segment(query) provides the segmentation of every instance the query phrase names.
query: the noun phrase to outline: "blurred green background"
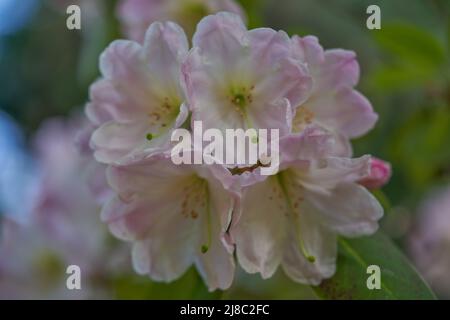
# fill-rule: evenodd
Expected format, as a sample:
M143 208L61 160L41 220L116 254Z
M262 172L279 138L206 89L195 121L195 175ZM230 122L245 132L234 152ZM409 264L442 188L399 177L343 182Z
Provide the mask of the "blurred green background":
M249 17L249 27L265 26L285 30L291 35L316 35L325 48L343 48L356 51L361 68L361 79L358 89L369 98L380 117L375 129L363 138L354 141L355 155L373 154L392 163L393 176L389 184L376 194L387 210L381 227L402 247L421 201L434 190L450 183L450 0L240 0ZM49 1L40 2L26 25L15 33L0 36L0 108L12 116L30 139L44 119L58 115L68 115L82 107L88 98L88 87L98 76L98 55L111 40L122 37L115 13L116 1L102 1L102 14L83 25L82 31L69 31L65 26L66 17L65 10ZM272 298L288 299L315 297L309 288L290 282L280 272L270 280L262 281L259 277L240 274L232 289L226 292L208 293L197 273L192 270L181 279L169 285L152 283L145 277L140 277L132 273L118 277L108 284L117 298ZM382 30L367 30L366 25L366 9L371 3L381 7Z

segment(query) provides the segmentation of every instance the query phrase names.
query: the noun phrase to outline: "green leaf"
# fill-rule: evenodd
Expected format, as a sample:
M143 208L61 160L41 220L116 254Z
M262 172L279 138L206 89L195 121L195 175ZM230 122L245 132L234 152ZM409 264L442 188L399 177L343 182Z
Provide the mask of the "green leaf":
M318 296L325 299L435 299L435 296L428 286L407 259L388 237L380 231L372 236L349 240L350 239L339 239L339 254L338 258L337 271L334 277L322 282L320 286L313 288ZM367 286L367 279L371 275L367 273L367 267L371 265L376 265L380 267L381 273L381 288L370 290Z
M399 89L425 86L429 86L432 82L445 77L445 73L444 69L447 58L446 48L443 40L438 38L432 33L411 24L403 23L391 23L383 26L382 30L374 33L375 39L383 50L389 53L392 59L388 62L383 64L377 68L371 77L372 84L377 89L385 91L395 91Z
M435 177L438 169L445 166L449 163L450 155L450 149L441 147L447 144L450 137L450 112L445 105L440 107L432 105L428 107L420 109L409 117L392 132L392 140L389 147L389 158L399 165L405 173L408 180L412 187L427 187Z
M415 87L421 87L424 83L428 82L435 77L435 70L424 68L414 68L395 65L397 66L382 66L375 70L370 79L371 83L375 88L383 91L384 92L394 92L400 89Z

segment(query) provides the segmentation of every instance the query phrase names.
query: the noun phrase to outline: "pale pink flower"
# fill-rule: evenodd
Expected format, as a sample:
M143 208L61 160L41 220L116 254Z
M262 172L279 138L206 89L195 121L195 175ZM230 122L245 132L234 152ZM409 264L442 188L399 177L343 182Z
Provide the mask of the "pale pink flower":
M239 4L233 0L123 0L119 3L118 12L118 16L123 26L123 30L129 38L139 42L143 41L145 33L150 24L157 21L172 21L181 25L190 37L194 33L196 25L204 16L221 11L226 11L238 14L245 20L245 15Z
M320 125L327 130L335 133L340 144L340 148L337 153L346 156L351 156L351 146L348 139L359 137L368 132L374 125L378 118L369 101L360 93L352 88L358 83L360 71L355 52L340 49L324 50L319 43L317 38L313 36L299 37L295 35L292 39L293 53L294 57L305 63L309 69L313 82L312 93L306 101L295 106L296 112L293 122L293 129L296 133L312 123Z
M111 292L105 287L94 281L100 276L104 278L113 275L112 270L102 269L96 269L98 273L94 274L92 268L81 269L82 275L82 290L68 290L66 286L66 267L81 260L74 259L74 255L63 254L64 243L58 243L59 239L54 238L43 228L36 224L19 225L12 221L4 219L0 228L0 299L87 299L112 298ZM105 258L105 265L110 264L110 269L123 270L123 263L116 255ZM80 242L84 240L80 231ZM64 249L70 252L69 246ZM92 261L92 265L96 262Z
M231 238L235 241L238 261L245 271L252 273L260 273L264 279L272 276L280 264L288 276L298 282L317 286L323 279L331 277L335 273L337 249L337 235L352 237L370 234L378 229L378 221L384 212L377 200L363 187L355 182L369 174L370 157L366 156L355 159L328 156L334 142L332 135L327 134L316 128L307 128L301 133L285 137L280 141L281 159L280 171L275 176L263 177L258 175L258 169L241 177L244 187L242 203L240 208L241 216L236 216L230 232Z
M291 57L290 40L286 33L266 28L261 28L248 31L240 17L231 13L224 12L201 19L193 38L193 48L183 66L183 72L189 107L192 112L192 121L201 120L205 129L216 128L221 130L241 128L268 129L279 129L280 137L290 132L292 123L293 107L303 103L308 97L311 86L311 79L304 65Z
M8 219L2 219L0 227L0 299L81 299L91 297L96 297L91 290L91 286L87 282L82 290L75 290L71 291L67 289L63 280L65 276L66 261L56 252L52 249L55 244L51 242L45 231L35 225L20 225Z
M156 281L171 281L180 277L193 263L211 290L228 288L232 283L234 272L234 260L231 252L232 248L225 239L225 233L229 224L234 204L239 198L239 194L235 189L230 173L223 167L218 165L205 166L201 165L176 165L171 162L170 153L154 153L132 163L109 167L108 173L109 183L118 194L103 207L102 219L107 222L112 233L120 239L133 242L132 258L135 270L140 274L146 274Z
M337 235L352 237L376 232L383 210L377 200L358 182L370 178L371 158L367 156L355 159L348 158L351 152L349 139L362 135L372 127L377 117L368 101L353 88L358 81L359 69L354 54L343 50L324 51L313 37L289 39L286 33L266 28L248 30L239 16L228 11L204 17L199 23L192 41L193 47L188 54L188 43L181 28L172 23L155 23L150 26L143 45L129 41L114 42L101 57L102 78L91 87L91 102L85 110L96 129L90 141L98 161L109 164L108 181L116 194L103 208L102 217L114 235L133 244L133 263L137 272L158 281L173 281L194 264L211 290L229 288L233 279L234 269L233 250L235 245L239 263L248 273L260 272L264 278L270 277L280 265L294 281L316 285L334 274L336 266ZM200 121L204 129L278 129L280 137L280 171L272 176L261 175L261 167L227 169L220 165L176 165L170 160L168 136L187 119L188 107L192 113L191 122Z
M426 199L419 210L416 222L408 240L409 252L417 266L425 278L435 291L444 297L450 298L450 278L448 274L450 267L450 187L446 188L434 193Z
M86 114L93 124L99 128L92 134L91 143L97 160L104 163L110 163L118 161L137 150L150 149L156 150L168 143L172 129L181 125L186 119L188 112L183 103L184 97L180 84L180 64L188 49L188 42L182 29L174 23L154 23L149 28L143 46L133 41L119 40L115 41L105 50L100 59L100 67L103 77L91 86L90 93L91 102L86 106Z
M389 163L377 158L373 157L372 156L370 164L370 174L366 177L359 181L359 183L369 189L376 189L380 188L389 182L392 173L391 171L391 167L390 163Z
M91 154L80 154L74 143L75 134L85 121L78 116L70 119L55 118L48 120L41 126L34 141L36 161L38 162L39 186L36 198L32 205L33 209L27 225L17 225L8 221L2 221L0 248L0 298L37 299L105 298L112 296L104 288L92 281L100 276L105 278L118 272L129 270L128 256L123 245L117 245L112 242L107 229L100 221L100 207L88 187L88 183L91 179L91 168L100 166L93 158ZM72 264L80 266L83 278L82 290L68 291L65 283L67 267Z

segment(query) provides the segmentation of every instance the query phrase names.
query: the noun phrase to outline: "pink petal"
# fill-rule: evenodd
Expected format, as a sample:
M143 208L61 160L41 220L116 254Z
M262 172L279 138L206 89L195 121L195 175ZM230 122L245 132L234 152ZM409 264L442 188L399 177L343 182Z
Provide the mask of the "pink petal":
M318 285L324 279L330 278L334 274L336 269L337 249L337 238L335 234L325 228L315 216L315 212L310 210L301 210L296 222L295 219L290 225L291 227L288 232L290 236L285 248L282 263L283 270L293 280L300 283L312 285ZM308 257L315 260L310 261Z
M226 12L222 12L217 14L208 16L202 19L197 26L197 29L193 37L193 46L201 48L201 54L209 59L211 64L219 63L222 66L233 67L236 63L236 59L242 52L244 46L248 46L248 40L244 37L247 30L241 18L237 15Z
M328 194L341 183L350 183L355 182L367 175L370 169L370 156L364 156L359 158L347 158L329 157L310 162L312 163L308 171L302 174L301 183L306 189L323 194Z
M316 90L320 91L324 90L328 90L337 86L348 86L353 87L358 83L360 70L359 69L359 65L356 59L356 55L353 51L349 51L340 49L325 50L325 59L324 63L320 68L317 77L317 85Z
M350 237L373 234L378 228L378 221L383 215L383 209L375 197L364 188L354 183L345 183L340 185L336 188L328 195L319 193L309 192L305 196L311 205L320 215L324 220L328 227L336 233Z
M286 209L286 200L278 183L276 177L270 176L265 181L256 184L246 189L242 205L242 214L239 220L231 230L231 235L236 244L236 252L239 263L246 272L253 273L261 273L262 278L269 278L273 275L282 259L283 247L286 240L286 234L287 222L285 214Z
M178 25L172 22L161 23L156 21L149 28L146 33L145 40L143 46L143 54L146 64L147 72L157 77L157 82L166 87L176 90L180 94L179 82L180 76L180 66L186 55L189 49L188 41L182 28Z
M307 36L302 38L298 36L294 36L292 39L293 47L293 56L303 62L307 64L312 74L316 74L314 73L317 72L317 68L325 62L325 58L324 51L322 47L319 43L317 37L313 36Z
M172 164L169 153L154 153L147 156L142 155L127 163L110 167L108 171L108 180L113 189L118 193L102 210L102 220L107 222L112 233L122 239L134 242L133 253L133 265L140 274L147 274L156 281L171 281L179 277L194 262L211 290L218 288L225 289L231 285L234 273L234 266L230 247L223 242L223 234L228 226L236 196L224 189L220 181L216 180L215 175L204 172L195 166ZM203 253L201 248L205 245L209 246L207 252ZM223 272L217 273L219 269Z
M137 142L140 141L142 145L146 141L145 137L147 133L147 124L143 121L136 123L125 123L109 122L104 124L93 133L90 144L94 150L94 155L97 161L104 163L112 163L127 155L132 149L137 147Z

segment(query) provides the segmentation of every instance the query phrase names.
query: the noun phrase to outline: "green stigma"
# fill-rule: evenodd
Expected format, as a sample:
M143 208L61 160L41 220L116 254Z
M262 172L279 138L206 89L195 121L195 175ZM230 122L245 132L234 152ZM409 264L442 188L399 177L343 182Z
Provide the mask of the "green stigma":
M151 133L149 133L146 135L146 139L149 141L151 141L153 138L153 134Z
M240 108L244 108L246 106L247 102L247 100L245 96L241 93L238 93L234 95L233 100L233 104L240 107Z
M317 259L313 256L309 255L307 258L307 259L310 263L314 263L316 260Z

